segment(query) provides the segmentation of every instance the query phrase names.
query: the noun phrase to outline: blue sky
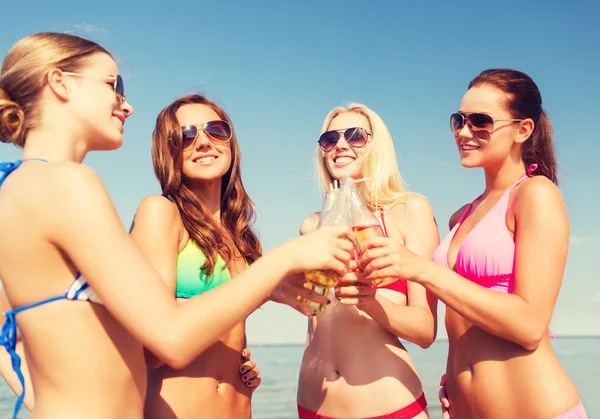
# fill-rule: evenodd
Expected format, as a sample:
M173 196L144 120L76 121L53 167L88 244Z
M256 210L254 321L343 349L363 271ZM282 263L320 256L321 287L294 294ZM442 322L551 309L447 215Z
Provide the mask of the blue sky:
M600 121L598 70L600 62L599 4L591 1L501 2L464 1L460 2L334 1L182 1L153 6L146 2L100 2L62 1L59 5L35 0L12 3L0 29L0 51L3 56L15 41L30 33L45 31L70 32L99 42L116 56L135 115L126 122L124 147L111 153L92 153L85 161L103 177L124 223L127 227L141 198L160 191L151 166L150 137L158 112L178 96L193 91L206 94L221 104L233 119L242 150L244 183L259 209L258 229L266 250L297 234L299 223L309 214L320 208L320 197L312 173L312 157L321 125L330 108L353 101L368 105L384 119L393 136L401 172L412 190L429 197L444 236L450 214L484 190L482 172L461 168L448 125L449 114L457 109L468 82L484 68L511 67L531 74L543 93L544 105L554 123L562 189L570 213L572 239L565 278L551 327L559 334L600 334L600 233L597 165L600 153L596 124ZM304 341L306 321L288 308L268 304L248 319L249 343L288 343ZM19 157L19 149L1 146L0 161Z

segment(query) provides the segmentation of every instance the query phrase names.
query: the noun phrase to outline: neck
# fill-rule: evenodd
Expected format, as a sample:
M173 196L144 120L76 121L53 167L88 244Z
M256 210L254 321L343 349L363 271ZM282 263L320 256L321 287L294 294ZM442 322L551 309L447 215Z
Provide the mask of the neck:
M81 163L87 154L88 150L84 142L80 141L73 137L66 134L64 129L58 129L49 128L31 131L28 135L23 150L23 159L30 158L39 158L54 162L71 161Z
M491 194L503 192L509 188L521 177L526 173L523 162L519 158L519 162L505 161L501 166L484 168L486 185L484 196Z
M222 190L221 185L221 178L214 181L198 183L192 185L194 192L199 196L200 196L205 203L212 217L219 222L220 220Z

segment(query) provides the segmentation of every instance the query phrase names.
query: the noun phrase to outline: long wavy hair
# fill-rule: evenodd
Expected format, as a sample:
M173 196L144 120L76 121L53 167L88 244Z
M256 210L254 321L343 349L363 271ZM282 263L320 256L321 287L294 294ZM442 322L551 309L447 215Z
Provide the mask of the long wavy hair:
M344 113L355 113L364 116L369 123L372 135L370 147L361 171L361 176L367 180L356 185L359 193L369 208L373 211L381 207L385 207L400 202L409 194L405 188L405 184L399 172L393 141L390 133L384 121L373 111L363 104L352 103L345 107L337 107L330 111L326 117L321 130L321 134L328 130L332 120L337 116ZM315 170L316 176L321 187L323 194L327 191L334 179L326 167L325 160L327 154L316 146Z
M218 253L227 264L235 254L234 245L249 264L261 257L262 251L261 244L253 227L256 217L255 207L244 188L241 177L241 159L239 146L232 121L223 109L214 102L203 96L196 94L189 94L178 99L163 109L158 115L152 137L152 157L155 174L162 188L162 194L177 205L185 228L190 236L206 254L206 260L201 269L209 276L213 273ZM181 127L176 117L176 113L183 105L200 104L209 106L225 121L232 127L232 137L230 141L232 160L230 168L222 178L222 186L220 223L212 218L204 199L196 194L182 172L183 157Z

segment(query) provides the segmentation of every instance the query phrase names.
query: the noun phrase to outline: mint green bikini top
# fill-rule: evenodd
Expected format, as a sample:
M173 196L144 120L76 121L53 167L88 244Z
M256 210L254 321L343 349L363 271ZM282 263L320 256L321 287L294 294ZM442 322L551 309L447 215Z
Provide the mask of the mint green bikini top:
M206 292L227 282L231 279L230 273L223 259L218 254L216 259L213 273L209 278L201 268L206 260L206 255L199 247L196 242L190 239L184 248L179 254L177 258L176 271L176 298L190 298Z

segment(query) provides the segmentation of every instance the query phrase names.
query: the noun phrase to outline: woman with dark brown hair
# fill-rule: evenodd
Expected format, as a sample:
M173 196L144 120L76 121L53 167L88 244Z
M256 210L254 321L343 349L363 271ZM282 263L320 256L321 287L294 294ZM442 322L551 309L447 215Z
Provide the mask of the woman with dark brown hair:
M134 240L161 275L173 296L184 304L186 299L205 293L235 278L261 256L261 246L252 225L255 217L255 208L243 186L241 175L241 158L237 138L230 118L218 104L200 95L192 94L178 99L160 112L153 134L152 153L155 173L161 185L163 195L146 197L139 206L131 233ZM251 417L250 399L253 391L260 382L260 377L252 362L240 363L240 354L245 346L245 323L241 321L184 369L176 370L162 363L158 358L147 352L149 378L145 414L147 418L197 418L200 411L203 417L242 419ZM311 314L310 310L299 302L296 296L302 294L314 299L323 297L307 292L300 282L287 281L286 286L278 289L271 299L288 303L304 314Z
M445 387L441 393L445 416L457 419L583 419L587 417L577 389L553 351L548 328L563 279L569 240L569 220L562 195L557 185L557 170L550 121L543 107L540 91L532 79L524 73L508 69L485 70L471 81L458 110L450 116L450 125L463 167L484 169L485 188L482 194L451 216L449 223L450 232L434 252L432 261L419 256L404 247L384 238L372 239L361 263L366 276L375 279L381 276L396 275L421 285L447 305L445 321L449 343Z

